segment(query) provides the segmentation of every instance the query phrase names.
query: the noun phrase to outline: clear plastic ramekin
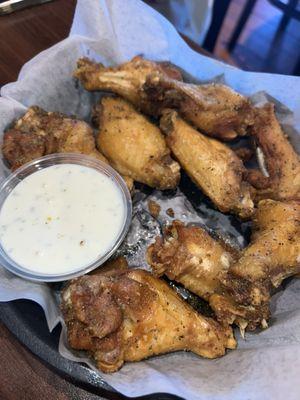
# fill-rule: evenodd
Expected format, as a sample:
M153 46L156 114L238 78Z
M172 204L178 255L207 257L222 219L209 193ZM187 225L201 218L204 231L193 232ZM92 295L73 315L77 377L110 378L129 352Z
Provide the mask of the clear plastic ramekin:
M123 224L119 234L115 241L105 254L102 255L92 263L74 271L60 274L44 274L36 273L25 268L18 264L5 253L0 241L0 265L15 274L23 278L34 281L53 282L68 280L80 276L89 272L100 266L111 257L122 242L130 226L132 214L132 205L131 196L126 184L120 175L110 166L92 157L80 154L70 153L56 153L36 159L19 168L7 177L0 186L0 211L9 194L18 184L21 181L36 171L58 164L76 164L91 168L109 177L119 188L122 196L125 211Z

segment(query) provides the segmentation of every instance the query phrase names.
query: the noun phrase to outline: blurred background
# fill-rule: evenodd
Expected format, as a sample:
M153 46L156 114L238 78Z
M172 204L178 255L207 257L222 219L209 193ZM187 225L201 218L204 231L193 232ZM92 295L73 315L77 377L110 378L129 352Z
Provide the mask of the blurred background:
M300 0L143 0L151 7L155 9L171 21L187 42L196 50L246 70L285 74L300 75ZM71 25L77 0L0 0L0 87L4 84L17 79L18 72L23 64L41 51L63 39L67 36Z
M175 25L178 30L218 58L246 70L286 74L300 74L300 1L296 0L173 0L169 1L163 0L146 0L145 2L163 14Z

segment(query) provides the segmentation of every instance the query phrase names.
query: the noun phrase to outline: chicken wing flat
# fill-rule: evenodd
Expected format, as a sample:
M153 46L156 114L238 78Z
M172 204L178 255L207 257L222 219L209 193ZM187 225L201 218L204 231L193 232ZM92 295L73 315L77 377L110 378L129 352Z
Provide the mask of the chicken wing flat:
M236 301L241 304L258 306L269 302L271 287L278 287L285 278L299 273L300 269L300 202L281 202L268 199L260 201L253 220L254 224L254 230L250 244L243 252L238 261L231 266L225 279L225 284L227 289Z
M177 110L182 117L194 125L196 128L210 136L217 137L224 140L230 140L236 137L245 135L254 121L253 108L248 99L234 91L227 86L220 84L208 84L198 85L181 82L165 75L154 73L149 75L143 88L144 93L143 98L142 108L152 115L160 115L165 108L172 108Z
M37 106L33 106L28 109L24 116L17 120L13 127L4 133L2 149L4 157L8 162L13 170L21 166L26 163L42 156L54 153L65 153L65 152L85 154L96 158L108 164L108 159L96 149L95 140L92 129L88 124L83 121L68 117L60 113L54 112L47 112ZM125 181L131 190L133 183L131 178L125 177Z
M252 330L259 326L266 327L270 315L269 304L272 289L279 287L283 280L288 277L299 273L300 269L300 204L296 202L281 202L268 199L260 201L254 219L254 232L249 246L243 252L237 262L231 265L223 281L223 295L213 295L210 299L210 303L220 321L232 323L239 319L238 324L242 327Z
M221 356L225 353L226 348L235 348L236 344L231 328L222 326L212 319L203 317L195 311L186 303L164 282L156 278L146 271L137 269L131 269L122 273L100 274L85 276L72 281L64 290L62 296L62 308L68 331L68 342L73 349L88 350L95 360L98 368L104 372L113 372L121 368L125 361L138 361L154 355L181 350L187 350L208 358L213 358Z
M210 296L220 290L222 280L225 276L230 265L238 256L238 252L223 243L212 238L203 228L191 225L187 226L179 221L173 221L173 223L165 228L163 237L157 237L155 243L150 246L147 251L147 261L156 276L166 275L169 279L177 281L192 292L208 301Z
M265 164L269 178L263 177L258 182L260 185L261 180L268 183L267 188L261 188L256 184L255 179L251 181L253 185L258 187L257 196L258 199L267 198L278 200L300 200L300 158L291 145L283 131L276 117L273 104L269 103L263 107L257 109L257 113L255 124L252 130L252 134L257 144L263 153Z
M74 73L74 76L80 80L86 90L93 91L108 91L119 95L132 103L138 108L141 102L141 93L142 87L145 82L148 75L154 72L158 72L163 75L169 76L175 79L182 79L181 73L174 67L167 63L159 63L143 59L142 57L137 56L130 61L115 67L104 67L101 63L96 63L86 58L78 59L77 68Z
M181 221L175 221L165 229L163 238L159 237L156 240L148 249L147 254L147 261L157 276L166 275L169 279L174 280L180 283L189 290L207 301L215 312L220 323L224 325L230 325L234 323L240 327L242 334L246 327L253 329L269 317L269 312L268 307L261 307L245 306L236 302L228 293L224 293L224 284L229 268L239 257L239 252L221 241L213 239L203 228L191 225L185 226Z
M160 122L160 126L162 130L166 135L166 140L167 144L182 167L196 184L212 201L219 210L223 212L230 212L238 214L241 218L246 218L250 216L254 209L254 205L251 196L253 189L248 183L243 180L243 176L245 169L241 160L231 149L224 144L214 139L206 137L197 131L179 117L176 111L170 110L165 110Z
M120 98L110 97L102 98L96 109L98 124L99 122L99 134L97 140L97 144L100 151L106 156L113 167L122 174L126 175L137 181L158 189L171 189L176 187L180 178L180 165L170 157L170 151L167 146L164 137L158 127L153 124L144 116L134 109L132 105L126 101Z

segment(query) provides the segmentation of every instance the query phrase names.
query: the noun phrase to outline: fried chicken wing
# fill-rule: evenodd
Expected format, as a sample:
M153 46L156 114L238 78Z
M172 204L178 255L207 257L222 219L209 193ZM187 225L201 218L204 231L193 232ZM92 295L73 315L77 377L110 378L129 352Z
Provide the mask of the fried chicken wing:
M212 201L219 210L223 212L233 212L244 218L249 217L252 213L254 209L254 205L251 196L252 189L248 183L243 180L243 176L245 169L242 162L236 154L228 147L224 144L214 139L206 137L197 131L179 117L176 111L170 110L165 110L160 123L161 130L166 134L166 142L172 152L183 168L191 178Z
M240 325L252 330L259 326L266 327L270 315L269 304L272 289L279 287L283 280L288 277L299 273L300 269L300 204L296 202L281 202L268 199L260 201L254 219L254 230L250 244L242 253L237 262L232 264L223 280L223 295L215 295L210 299L210 303L220 321L225 321L232 323L239 319Z
M206 134L226 140L230 140L240 135L245 135L253 122L253 108L248 100L225 85L217 84L195 85L182 82L182 76L179 70L168 63L160 63L146 60L138 56L128 62L115 67L107 68L86 58L79 59L74 74L82 83L85 89L92 91L108 91L119 95L132 103L135 107L152 116L159 116L164 108L175 108L186 119Z
M181 73L174 67L168 63L159 63L143 59L142 57L137 56L130 61L115 67L104 67L101 63L96 63L86 58L78 59L77 68L74 73L74 76L79 79L85 88L90 91L106 91L115 93L129 101L138 108L140 106L141 98L141 91L142 87L145 82L148 75L154 72L158 72L163 75L169 76L175 79L182 79Z
M65 153L65 152L85 154L96 158L103 162L108 163L108 159L96 149L94 136L91 127L83 121L68 117L60 113L54 112L47 112L37 106L33 106L28 109L24 116L17 120L13 127L4 133L2 149L4 157L9 163L13 170L32 160L42 156L54 153ZM133 183L131 178L125 177L125 181L131 190Z
M191 225L187 226L179 221L173 221L171 225L167 226L164 231L164 237L157 237L155 243L150 246L147 251L147 261L156 276L166 275L169 279L177 281L192 292L207 300L214 293L218 292L221 286L222 277L224 278L231 263L237 258L238 252L221 242L213 239L203 228Z
M228 271L230 267L239 257L239 252L220 241L213 239L203 228L195 226L185 226L181 221L174 221L171 225L166 228L164 232L164 238L158 237L155 242L148 248L147 255L147 260L156 275L160 276L164 274L170 279L180 283L189 290L207 301L210 305L216 314L220 323L224 325L230 325L234 323L240 327L242 334L246 327L254 329L258 325L269 317L269 310L267 306L259 307L247 306L238 303L233 299L229 293L224 293L224 281L226 280Z
M270 292L273 287L278 287L285 278L299 273L300 269L300 202L281 202L268 199L260 201L253 220L254 224L254 230L250 245L243 251L242 255L236 263L231 266L225 279L225 284L227 289L238 303L257 306L268 302L270 298Z
M148 76L143 88L143 97L142 108L152 115L160 115L165 108L172 108L177 110L182 117L191 123L197 128L208 135L225 140L230 140L236 137L245 135L252 124L254 120L253 109L248 99L234 91L227 86L220 84L206 84L198 85L181 82L165 75L154 73Z
M98 124L99 122L99 134L97 140L99 150L106 156L113 167L122 174L126 175L137 181L161 190L175 188L179 182L180 176L180 165L170 157L170 151L167 146L164 137L158 128L153 124L144 116L134 109L132 105L126 101L120 98L110 97L102 98L96 109Z
M283 131L276 117L273 104L269 103L263 107L257 109L257 113L255 124L252 130L252 134L257 144L263 153L265 164L269 177L260 176L260 179L254 179L258 176L248 179L254 186L258 187L257 196L258 199L268 198L276 200L300 200L300 158L291 145ZM261 181L269 183L264 187L260 186Z
M156 278L146 271L137 269L131 269L120 274L84 276L71 282L64 291L62 295L62 308L68 331L68 338L70 346L75 349L88 350L93 356L99 369L105 372L113 372L117 370L127 361L138 361L154 355L181 350L191 351L199 355L209 358L219 357L225 353L226 348L235 348L236 344L231 328L223 327L213 320L202 316L195 311L186 303L164 282Z

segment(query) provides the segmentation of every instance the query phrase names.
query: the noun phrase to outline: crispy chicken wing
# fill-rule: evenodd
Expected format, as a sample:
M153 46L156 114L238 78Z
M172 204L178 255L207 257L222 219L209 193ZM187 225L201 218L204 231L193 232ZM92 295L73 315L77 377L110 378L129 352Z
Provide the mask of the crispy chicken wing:
M248 99L234 91L227 86L220 84L206 84L198 85L181 82L165 75L154 73L149 75L143 88L143 97L142 108L152 115L160 115L165 108L171 108L176 109L183 118L192 123L195 127L209 135L225 140L230 140L240 135L245 135L252 124L254 120L253 109Z
M150 246L147 251L147 260L153 271L156 276L166 275L169 279L174 280L182 284L188 289L206 300L214 293L218 292L221 286L222 277L224 278L231 263L237 257L238 252L221 242L213 239L203 228L191 225L186 227L181 221L173 221L173 223L165 228L164 233L164 237L157 237L155 243Z
M248 305L260 305L269 301L270 297L270 291L272 287L278 287L284 279L300 272L300 203L296 202L281 202L268 199L260 201L253 220L254 224L254 230L250 245L243 251L242 255L236 263L231 266L225 280L226 287L230 292L238 303Z
M224 293L223 283L226 279L229 268L239 258L239 252L220 241L214 239L202 228L195 226L186 226L182 223L178 221L174 221L171 225L166 228L164 232L164 238L158 237L153 245L148 248L147 255L147 260L156 275L160 276L164 274L170 279L178 282L191 291L209 302L210 305L217 315L219 322L225 325L236 323L240 328L242 332L247 325L253 329L264 320L268 318L269 312L268 307L264 307L260 308L251 306L245 306L236 302L228 293Z
M159 116L164 108L176 108L182 116L208 135L215 136L227 140L232 139L239 135L245 135L253 122L253 108L248 100L225 85L217 84L196 85L184 83L180 71L168 63L159 63L143 59L138 56L128 62L115 67L107 68L86 58L79 59L74 76L79 79L87 90L93 91L97 90L113 92L123 97L149 115Z
M254 219L254 232L249 246L245 249L237 262L232 264L223 280L223 296L215 296L209 300L219 320L231 323L239 317L244 320L241 324L251 330L260 325L267 327L266 320L270 317L269 304L272 288L277 288L285 278L299 273L300 269L300 204L296 202L281 202L268 199L260 201ZM237 304L239 309L244 311L244 316L237 314Z
M225 353L226 348L235 348L236 344L231 328L223 327L213 320L202 316L195 311L176 294L167 284L143 270L132 269L121 273L108 273L85 276L72 281L64 290L62 296L62 308L68 331L68 338L70 346L75 349L88 350L93 356L99 369L105 372L113 372L117 370L127 361L138 361L154 355L181 350L191 351L199 355L210 358L219 357Z
M135 110L131 104L120 98L110 97L102 98L96 109L97 119L99 126L99 134L97 140L99 150L106 156L113 167L121 173L128 176L137 181L161 190L175 188L179 182L180 176L180 165L170 157L170 152L166 144L165 139L158 127L153 124L144 116Z
M270 178L262 176L257 180L257 175L248 179L254 186L258 187L257 195L257 199L268 198L276 200L300 200L300 158L289 142L280 125L276 117L273 104L269 103L257 110L256 120L252 130L252 134L256 142L263 154L266 168ZM261 182L267 182L266 187L261 187Z
M17 120L13 127L5 132L3 141L2 150L4 157L9 163L13 170L32 160L45 155L55 153L63 153L68 152L85 154L96 158L108 164L107 159L96 149L94 136L91 127L83 121L68 117L60 113L54 112L47 112L37 106L33 106L28 109L24 116ZM130 190L133 185L132 179L128 177L124 177Z
M163 75L169 76L175 79L182 79L181 73L174 67L167 63L159 63L143 59L142 57L137 56L130 61L115 67L104 67L101 63L96 63L86 58L78 59L77 68L74 73L74 76L80 80L85 88L90 91L106 91L116 93L129 101L138 108L140 106L141 98L141 91L142 87L145 82L148 75L154 72L158 72Z
M251 197L251 191L253 190L249 184L243 180L243 176L245 169L242 162L236 154L228 147L224 144L214 139L206 137L197 131L179 117L176 111L170 110L165 110L160 123L161 129L166 135L167 144L176 158L187 173L191 178L212 201L219 210L223 212L233 212L244 218L250 216L255 208Z

